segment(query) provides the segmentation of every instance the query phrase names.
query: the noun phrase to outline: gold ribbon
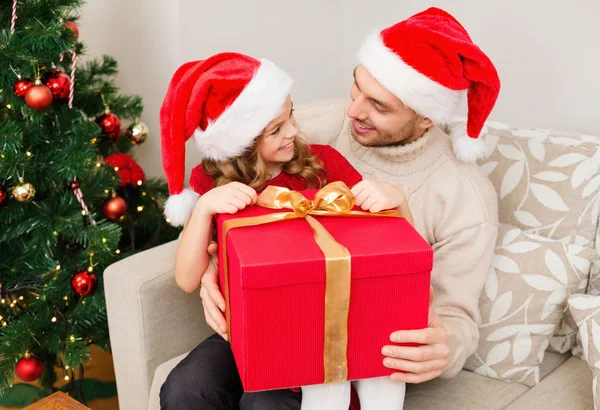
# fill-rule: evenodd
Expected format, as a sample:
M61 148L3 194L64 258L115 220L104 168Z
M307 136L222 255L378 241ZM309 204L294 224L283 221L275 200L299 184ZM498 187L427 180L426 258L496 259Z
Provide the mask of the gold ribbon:
M225 277L225 294L227 306L226 313L229 339L231 343L229 291L226 245L226 236L228 231L234 228L259 225L291 219L304 218L313 230L315 241L325 256L326 268L324 358L324 383L329 383L345 381L348 375L347 354L348 333L347 329L351 281L351 259L349 251L332 237L322 224L310 215L332 216L403 217L398 211L394 210L372 213L352 210L355 203L355 199L349 188L342 182L338 181L327 185L316 193L313 200L309 200L300 193L281 187L269 186L259 195L257 204L272 209L289 209L294 212L284 212L244 218L229 219L223 223L221 242L223 250L223 270Z

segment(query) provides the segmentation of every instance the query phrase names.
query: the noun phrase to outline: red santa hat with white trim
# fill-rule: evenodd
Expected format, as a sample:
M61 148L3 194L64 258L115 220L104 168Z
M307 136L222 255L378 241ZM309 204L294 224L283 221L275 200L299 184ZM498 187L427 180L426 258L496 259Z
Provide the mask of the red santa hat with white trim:
M203 159L222 161L241 155L249 149L268 123L281 114L292 85L292 79L273 63L264 59L259 60L237 53L221 53L204 60L185 63L173 75L160 111L162 160L170 195L165 205L165 214L172 225L179 226L187 222L200 195L189 188L184 189L185 167L185 142L192 137Z
M468 113L466 129L456 128L451 133L455 154L461 160L471 163L485 154L484 141L479 138L485 122L495 104L500 88L500 80L492 61L472 41L464 27L450 14L438 8L430 8L379 32L372 33L364 41L358 54L359 61L377 81L401 100L405 105L439 125L447 124L460 108L463 97L467 95Z

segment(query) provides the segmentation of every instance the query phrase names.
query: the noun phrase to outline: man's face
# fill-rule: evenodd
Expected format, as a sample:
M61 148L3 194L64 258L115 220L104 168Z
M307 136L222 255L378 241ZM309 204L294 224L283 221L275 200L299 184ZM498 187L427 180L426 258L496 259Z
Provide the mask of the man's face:
M402 101L381 85L363 66L359 65L354 72L354 82L350 94L353 101L347 111L347 115L353 119L351 130L352 135L357 142L364 146L376 147L399 146L412 142L421 137L428 128L433 125L430 120L417 114L411 109L405 106Z

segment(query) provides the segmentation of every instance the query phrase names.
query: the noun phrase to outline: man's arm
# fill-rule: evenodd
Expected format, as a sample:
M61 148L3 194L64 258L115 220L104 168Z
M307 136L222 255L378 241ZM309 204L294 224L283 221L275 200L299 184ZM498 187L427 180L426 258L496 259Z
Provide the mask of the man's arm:
M498 229L497 224L490 222L485 222L473 227L465 229L434 245L434 269L432 273L432 284L436 292L435 309L448 333L448 344L450 348L450 354L447 365L441 376L448 378L455 376L462 368L467 358L477 351L479 340L478 325L481 321L479 309L479 299L487 277L496 240Z
M448 378L455 376L462 368L467 358L475 352L478 346L479 336L477 325L480 321L479 298L486 280L497 236L497 226L495 222L487 221L440 239L434 246L434 268L432 274L432 286L436 291L428 329L401 331L392 333L390 340L395 343L418 343L423 345L418 347L385 346L382 351L386 367L403 371L408 373L394 373L391 378L410 383L420 383L437 377Z

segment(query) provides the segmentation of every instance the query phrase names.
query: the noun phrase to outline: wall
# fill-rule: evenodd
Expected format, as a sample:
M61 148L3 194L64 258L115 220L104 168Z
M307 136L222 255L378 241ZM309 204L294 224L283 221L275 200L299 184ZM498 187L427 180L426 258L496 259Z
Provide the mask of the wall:
M420 0L326 0L281 1L275 0L227 0L208 2L204 0L89 0L81 12L80 38L88 47L88 55L97 56L106 53L118 59L121 70L118 81L123 91L142 95L145 106L143 120L150 126L152 134L148 141L135 150L136 157L149 175L161 175L158 113L170 76L181 63L222 51L237 51L273 60L296 80L292 95L297 103L317 99L348 96L352 70L356 63L355 54L364 35L372 29L384 27L433 5L446 9L461 21L473 39L493 60L502 79L502 90L491 118L524 126L549 128L600 135L600 78L597 74L600 61L598 48L600 4L597 0L582 0L566 2L535 0L474 1L460 0L442 0L427 2ZM188 171L198 160L189 144Z

